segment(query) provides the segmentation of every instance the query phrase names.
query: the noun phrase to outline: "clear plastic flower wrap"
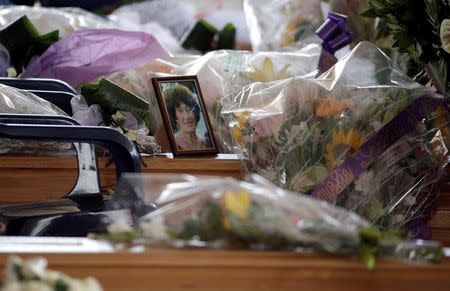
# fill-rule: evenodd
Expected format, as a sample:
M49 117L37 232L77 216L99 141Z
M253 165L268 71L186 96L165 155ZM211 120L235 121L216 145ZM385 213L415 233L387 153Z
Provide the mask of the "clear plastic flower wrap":
M59 36L63 37L72 32L79 29L94 28L113 28L114 26L111 22L99 16L79 8L50 8L10 5L12 6L3 6L0 10L0 27L4 27L25 14L35 26L41 34L45 34L54 30L59 30Z
M172 75L197 75L199 80L214 133L220 147L221 152L232 152L233 148L228 125L224 123L220 113L222 109L220 102L221 97L229 91L257 81L270 81L282 79L288 77L307 74L316 69L321 49L319 45L310 45L294 52L264 52L254 53L247 51L219 50L208 53L202 56L186 55L172 56L156 60L137 69L116 73L106 77L111 80L146 100L150 103L150 108L155 130L162 125L162 119L160 115L154 91L150 81L152 77ZM236 72L239 77L230 79Z
M111 204L117 207L130 209L137 229L148 243L178 247L240 248L263 249L315 250L341 254L358 254L369 264L368 257L374 258L375 253L397 256L397 248L402 250L402 257L414 250L413 245L420 247L420 243L408 242L409 252L404 242L405 237L399 232L381 232L355 213L323 202L305 195L298 195L282 189L260 176L251 174L246 181L239 181L233 178L164 174L124 174L118 185ZM118 221L112 224L110 228L119 230L110 233L111 237L127 237L123 234L132 231L129 227ZM423 250L435 260L442 255L438 244ZM424 260L424 256L416 259Z
M23 114L56 115L66 115L61 109L41 98L29 92L20 90L15 88L0 84L0 113ZM41 153L45 152L49 153L55 151L59 151L70 148L70 145L61 143L53 142L27 141L12 139L0 138L0 154L11 153Z
M151 120L149 129L152 134L154 134L156 130L162 126L163 122L152 83L151 79L154 77L166 75L174 67L169 64L165 64L162 59L158 59L154 62L152 62L138 68L114 73L106 76L107 79L112 81L118 85L135 94L149 103L149 108L150 112L149 117Z
M237 94L231 94L222 98L223 116L227 121L232 134L236 150L249 171L258 173L280 186L295 192L308 193L315 197L355 211L377 225L383 227L400 227L415 219L426 217L430 214L432 203L438 194L438 181L448 161L447 139L449 135L447 106L442 96L435 95L428 89L414 82L396 68L388 58L371 43L362 42L327 72L317 79L298 77L267 83L253 83L245 87Z
M315 31L320 25L322 21L321 0L244 0L244 10L246 15L253 51L276 51L278 50L299 47L307 43L319 42L315 35Z
M243 86L256 81L272 81L282 79L288 77L307 74L315 70L320 53L320 47L317 45L310 45L302 49L292 52L265 52L253 53L246 51L221 50L211 52L199 58L180 66L177 66L169 72L176 75L197 75L199 80L212 126L220 147L221 152L232 152L232 144L228 126L223 120L220 113L222 109L220 99L225 95L229 94L227 90L235 90L235 86ZM233 78L231 83L231 78L234 74L238 74L240 78Z

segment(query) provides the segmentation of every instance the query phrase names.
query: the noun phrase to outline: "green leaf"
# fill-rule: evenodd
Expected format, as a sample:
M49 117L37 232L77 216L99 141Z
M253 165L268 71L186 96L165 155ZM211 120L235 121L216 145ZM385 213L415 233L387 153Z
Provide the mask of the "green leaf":
M220 238L224 235L224 230L222 218L223 216L221 207L215 203L211 202L207 202L201 211L198 218L185 220L183 226L182 230L176 235L177 238L187 240L191 239L197 235L201 241L212 241Z
M360 261L366 265L369 270L373 270L375 266L376 260L376 256L377 250L376 252L376 247L368 245L360 245L358 248L358 257Z
M40 55L47 50L50 45L59 40L59 32L56 30L39 37L39 33L36 28L26 16L23 16L2 30L0 32L0 43L2 43L9 52L11 57L11 65L15 68L18 73L21 73L23 68L25 67L33 56Z
M39 36L39 34L36 28L26 16L23 16L2 30L0 32L0 43L4 45L9 52L11 57L11 64L14 66L18 73L22 72L22 68L26 66L33 55L31 49Z
M149 103L136 95L112 82L111 80L103 79L97 84L86 84L81 87L81 93L89 105L98 104L102 109L105 121L108 121L112 115L119 111L131 112L143 120L147 127L151 128L151 122L149 116Z
M46 51L51 45L59 40L59 32L60 31L56 30L40 36L36 39L35 50L35 52L39 55L40 55Z
M218 33L218 37L219 36L217 49L233 49L235 48L236 38L236 29L232 23L227 23L223 29Z
M373 226L369 226L369 227L362 228L359 233L361 241L372 244L377 244L382 237L382 235L381 231L377 228Z
M183 227L181 231L175 236L178 238L187 240L192 238L195 236L199 235L203 227L202 223L200 221L193 219L189 219L185 221L184 222Z
M54 291L68 291L69 289L69 285L64 281L60 278L54 282L53 287Z
M197 22L191 29L186 32L181 41L182 47L186 49L196 49L202 52L208 51L212 49L212 42L214 37L218 31L212 24L207 21L203 19Z
M374 9L370 9L365 11L361 14L361 16L370 18L374 18L378 17L377 13L376 12Z
M18 280L21 281L25 281L26 279L23 273L23 270L21 265L19 264L14 264L13 268Z

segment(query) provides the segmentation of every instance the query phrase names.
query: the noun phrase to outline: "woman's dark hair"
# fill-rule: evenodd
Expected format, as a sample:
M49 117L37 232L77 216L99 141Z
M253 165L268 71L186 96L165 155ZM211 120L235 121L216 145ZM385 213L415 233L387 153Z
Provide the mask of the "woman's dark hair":
M167 105L169 114L172 121L172 126L174 131L177 130L177 126L176 122L176 108L178 107L183 103L192 108L197 123L200 119L200 109L198 104L193 96L193 93L185 86L181 85L177 85L177 86L166 90L163 92Z

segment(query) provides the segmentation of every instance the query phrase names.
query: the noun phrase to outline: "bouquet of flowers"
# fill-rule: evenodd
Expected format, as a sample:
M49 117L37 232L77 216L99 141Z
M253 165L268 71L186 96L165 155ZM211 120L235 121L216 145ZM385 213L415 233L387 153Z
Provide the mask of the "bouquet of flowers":
M318 28L322 21L321 0L289 0L285 1L273 0L244 0L244 9L251 37L252 47L254 51L268 51L285 49L298 47L307 43L318 42L314 35L315 30Z
M382 232L353 212L321 202L305 195L298 195L281 189L260 176L256 175L249 176L246 182L240 181L230 178L199 177L187 175L147 175L125 174L119 183L112 201L117 207L130 209L141 237L152 244L161 244L178 247L244 248L257 249L278 249L299 250L305 248L314 250L347 255L358 254L372 269L376 254L390 255L395 257L431 261L439 260L442 254L438 244L429 243L423 244L405 241L406 237L401 232L395 231ZM116 221L109 228L112 238L135 239L140 235L133 235L127 224Z
M253 83L243 88L239 93L224 97L222 104L224 108L222 113L231 130L236 150L249 171L258 173L280 186L295 192L308 193L318 198L351 209L381 227L399 227L416 218L420 218L427 215L438 191L436 184L448 159L447 140L449 132L447 107L442 96L438 96L410 79L396 68L380 50L368 42L362 42L330 70L317 79L296 77L275 82Z
M293 52L265 52L253 53L245 51L220 50L211 52L199 58L173 68L170 73L177 75L197 75L202 89L211 124L220 147L221 152L232 152L233 150L231 138L228 126L223 120L221 114L222 108L220 100L224 95L228 95L230 90L235 91L236 87L240 88L253 82L260 81L265 82L279 80L289 77L308 74L317 67L318 60L320 53L320 46L316 45L309 45L300 50ZM239 78L233 77L239 71Z
M320 45L309 45L295 52L265 52L253 53L246 51L220 50L211 52L201 56L188 55L159 58L139 68L116 73L106 76L110 80L140 97L149 103L150 134L157 135L157 130L162 124L162 118L159 111L154 90L151 84L151 77L175 75L197 75L199 80L212 126L221 152L233 152L233 147L228 126L223 120L221 114L222 109L220 99L230 91L235 91L245 85L258 81L272 81L294 76L308 74L316 68L320 53ZM236 72L240 72L239 78L233 77Z
M415 1L413 6L408 1L392 0L369 0L369 9L364 14L364 16L379 19L378 24L378 37L388 37L392 38L393 42L392 46L401 53L405 53L409 59L406 67L410 76L413 76L421 82L426 83L430 80L437 91L443 94L448 94L450 87L450 4L448 0L423 0Z
M76 279L60 272L46 269L47 265L47 261L43 258L36 258L24 260L16 256L10 256L6 264L5 271L5 280L1 287L2 291L28 290L43 291L53 290L57 291L62 290L93 291L101 291L103 290L98 281L94 278L90 277L83 279Z

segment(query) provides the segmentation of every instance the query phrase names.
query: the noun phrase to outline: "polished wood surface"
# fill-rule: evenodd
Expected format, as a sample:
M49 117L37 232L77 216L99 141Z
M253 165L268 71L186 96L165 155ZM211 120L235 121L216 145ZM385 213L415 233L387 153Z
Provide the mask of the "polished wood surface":
M27 156L0 156L0 203L4 204L25 202L58 198L62 197L66 193L70 191L76 180L77 176L77 162L75 157L66 156L62 157L58 156L37 157ZM219 155L212 157L182 157L172 158L169 156L147 157L143 157L142 171L145 173L181 173L199 175L230 176L229 177L241 178L243 174L243 170L240 162L235 155ZM102 185L106 188L112 188L116 182L114 165L110 161L109 157L100 157L99 163Z
M7 204L59 198L70 190L76 179L77 171L77 163L75 158L66 156L37 157L23 156L0 156L0 204ZM169 155L154 157L144 157L142 168L144 173L185 173L199 175L231 176L237 178L241 178L244 172L241 164L235 155L220 155L213 157L179 157L173 158ZM450 247L450 183L443 183L441 194L436 204L436 211L429 223L431 227L434 239L442 242ZM108 165L109 158L103 156L99 161L102 184L105 188L112 187L116 184L114 165Z
M436 202L436 210L432 217L428 223L432 231L432 239L442 242L445 246L450 246L450 182L445 182L446 183L442 183L440 196L438 198ZM450 179L446 178L447 181Z
M166 291L177 290L215 291L230 290L238 291L265 290L306 290L310 291L319 290L347 291L358 290L434 290L450 290L450 259L438 265L429 265L409 264L380 259L374 271L369 271L355 259L343 258L325 255L310 255L281 252L221 251L213 250L182 250L154 249L135 253L125 252L94 254L44 254L49 262L49 268L61 271L76 277L95 276L107 291L131 290L162 290ZM4 265L8 254L0 254L0 266ZM25 254L21 257L33 257L37 254Z
M386 260L379 261L374 271L369 271L355 259L351 259L324 255L312 255L281 252L264 252L201 250L146 249L139 247L119 251L103 246L99 247L94 243L72 245L60 242L56 243L39 238L16 238L15 242L7 244L0 239L0 269L11 252L26 257L43 255L48 259L50 268L61 271L76 277L95 276L107 290L196 290L201 291L238 290L346 290L450 290L450 259L445 259L441 265L428 265L408 264ZM24 157L0 156L0 202L6 203L59 198L63 192L67 192L76 179L76 159L68 157ZM144 158L143 172L183 173L242 177L243 173L240 162L234 156L220 156L215 158L207 157L179 158L158 157L154 158ZM437 210L430 222L433 232L433 238L450 245L450 185L444 185L438 204ZM107 166L108 158L100 158L99 162L101 170L102 184L106 186L115 184L114 167ZM22 246L17 242L26 242Z

